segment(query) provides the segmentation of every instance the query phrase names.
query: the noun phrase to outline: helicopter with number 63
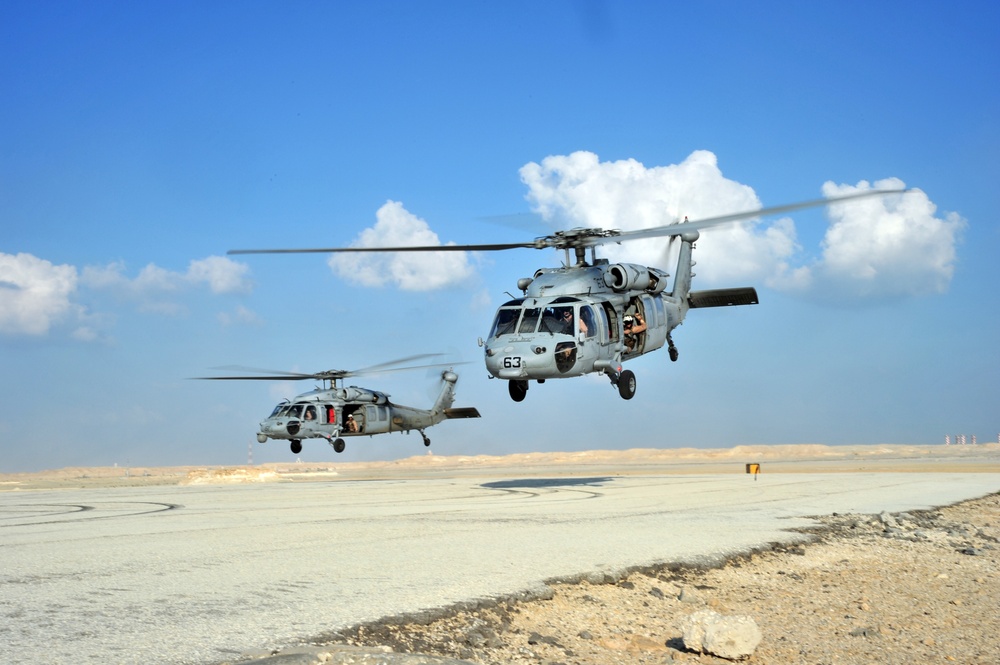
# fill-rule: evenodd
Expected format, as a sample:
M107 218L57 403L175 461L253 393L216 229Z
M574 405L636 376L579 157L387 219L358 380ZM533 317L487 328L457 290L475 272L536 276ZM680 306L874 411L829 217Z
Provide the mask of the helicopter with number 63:
M532 277L519 279L516 285L523 295L500 305L487 338L479 340L490 377L507 381L509 395L517 403L525 399L530 383L603 372L623 399L631 399L636 391L636 376L631 370L622 369L622 363L666 346L672 362L679 358L671 333L683 322L689 309L759 304L754 287L745 287L692 291L692 252L702 229L743 220L827 205L848 205L851 200L873 196L903 195L908 189L872 190L690 221L685 221L634 231L574 228L520 243L305 249L230 250L229 254L389 252L496 251L524 248L565 250L566 259L562 268L539 268ZM663 237L680 243L674 279L663 269L628 263L612 263L595 255L598 245Z
M236 367L217 368L247 372L263 372L263 375L198 377L204 380L236 380L293 381L310 379L322 381L322 386L279 403L260 424L257 440L263 444L269 439L290 441L291 453L301 453L303 439L318 438L327 441L338 454L347 446L343 437L370 436L384 433L418 431L426 447L431 443L424 430L447 419L481 417L475 407L453 407L458 376L450 367L441 373L441 390L431 409L419 409L393 403L385 392L354 386L343 387L342 382L347 377L445 366L440 364L399 367L392 366L433 356L437 354L424 354L388 362L358 370L328 370L311 374Z

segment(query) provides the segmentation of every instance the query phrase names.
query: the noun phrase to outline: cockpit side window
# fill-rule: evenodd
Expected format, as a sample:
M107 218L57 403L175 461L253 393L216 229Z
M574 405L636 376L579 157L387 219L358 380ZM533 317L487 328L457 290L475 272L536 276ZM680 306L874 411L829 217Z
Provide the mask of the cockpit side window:
M301 417L302 413L302 404L294 404L296 405L291 405L285 415L289 417L297 418Z
M597 327L593 311L591 307L589 305L580 307L580 315L586 337L594 337L597 331Z

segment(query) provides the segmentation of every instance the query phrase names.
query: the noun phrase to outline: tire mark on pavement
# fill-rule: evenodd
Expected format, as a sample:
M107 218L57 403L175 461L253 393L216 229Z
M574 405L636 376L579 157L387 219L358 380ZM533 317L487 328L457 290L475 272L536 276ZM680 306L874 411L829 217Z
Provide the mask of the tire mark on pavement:
M151 502L108 502L104 504L87 505L73 504L17 504L0 507L0 528L21 527L52 524L114 519L159 513L183 508L182 504ZM113 510L110 506L132 506L132 508L120 508L112 514L103 514ZM37 513L31 510L38 507L54 509L45 512ZM96 513L77 517L85 513ZM61 516L61 519L47 519Z

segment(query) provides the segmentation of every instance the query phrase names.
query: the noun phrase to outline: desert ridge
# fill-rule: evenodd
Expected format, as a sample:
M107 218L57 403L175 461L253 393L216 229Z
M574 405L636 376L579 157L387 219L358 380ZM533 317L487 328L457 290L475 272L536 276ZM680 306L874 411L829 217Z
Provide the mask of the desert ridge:
M926 472L981 473L1000 472L1000 443L963 446L890 444L835 446L816 444L780 445L744 445L718 449L690 448L637 448L622 450L590 450L567 452L536 452L501 455L437 455L428 453L395 460L373 461L330 460L306 462L293 461L252 465L155 467L151 466L71 467L33 472L0 474L0 491L38 489L199 484L214 483L293 482L453 475L525 476L594 474L631 475L680 474L746 474L751 463L757 465L761 476L774 473Z

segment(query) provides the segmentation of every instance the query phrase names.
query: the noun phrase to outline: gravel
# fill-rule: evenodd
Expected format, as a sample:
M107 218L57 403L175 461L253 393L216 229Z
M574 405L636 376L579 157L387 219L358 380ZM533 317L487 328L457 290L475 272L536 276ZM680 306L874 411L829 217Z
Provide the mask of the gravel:
M486 665L610 665L618 663L730 663L727 659L693 651L684 643L681 626L694 613L708 608L724 616L747 617L759 626L763 638L747 662L762 664L855 665L949 662L986 665L1000 663L1000 618L996 601L1000 594L1000 493L934 510L873 514L839 514L815 517L821 526L808 530L809 542L790 545L775 544L728 560L722 567L706 568L668 564L612 577L549 584L548 590L528 598L509 598L422 616L371 623L317 638L305 652L269 654L257 662L407 665L471 663Z

